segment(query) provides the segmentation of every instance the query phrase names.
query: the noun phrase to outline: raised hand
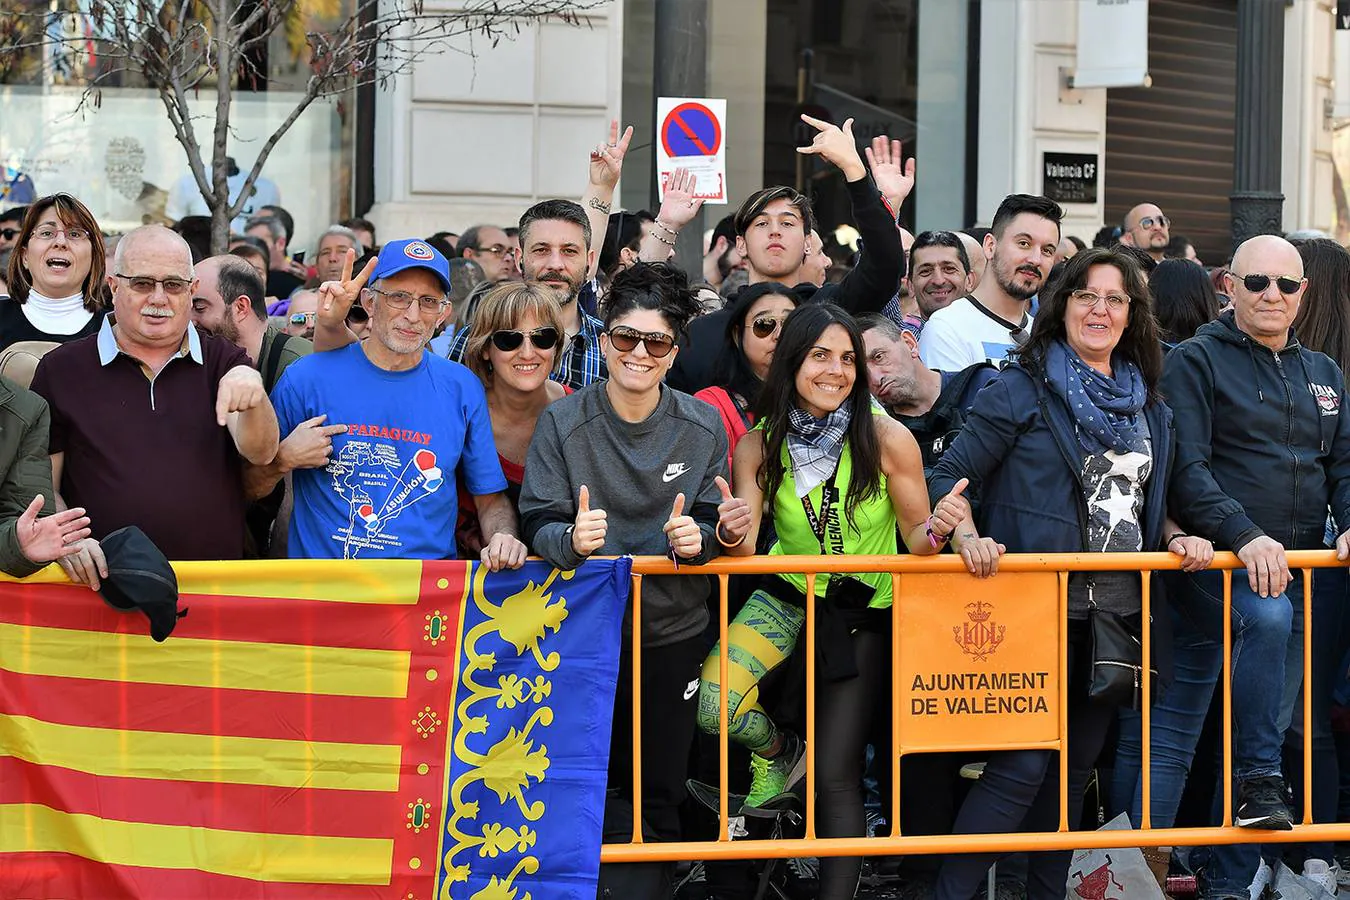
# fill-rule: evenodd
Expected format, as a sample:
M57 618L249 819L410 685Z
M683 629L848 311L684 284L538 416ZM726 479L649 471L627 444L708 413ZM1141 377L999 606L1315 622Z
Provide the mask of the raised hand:
M852 132L853 119L849 118L843 123L842 127L802 114L801 120L818 130L810 147L798 147L796 152L807 155L819 155L841 170L848 181L853 182L865 177L867 171L857 150L854 136Z
M614 189L620 177L624 159L633 134L633 126L628 126L620 138L618 120L612 120L610 125L609 143L597 145L590 155L589 180L590 185Z
M664 197L657 216L658 226L663 225L668 226L671 230L678 231L697 215L703 204L703 200L694 198L697 177L682 166L672 171L666 183Z
M694 558L702 552L702 534L696 521L690 516L684 514L685 496L682 492L675 497L670 516L664 526L664 531L676 556L683 558Z
M898 214L900 206L912 191L915 184L916 163L914 158L903 161L901 141L888 139L885 135L874 138L870 147L863 149L878 190Z
M261 376L258 371L249 366L241 365L232 368L219 380L217 389L216 416L218 423L222 427L226 425L230 414L237 412L244 412L258 407L267 402L267 396Z
M953 487L949 493L940 499L933 512L933 531L939 537L946 537L951 535L961 523L971 516L971 508L969 502L962 494L969 485L969 480L963 477Z
M581 556L588 556L603 546L607 531L607 513L602 509L591 509L588 486L580 486L578 509L572 532L572 544L574 552Z
M90 521L84 508L69 509L41 519L37 516L46 503L42 494L37 494L17 520L15 533L23 555L32 563L47 563L79 552L79 542L90 535Z
M354 249L349 249L344 258L340 280L323 282L318 289L320 300L317 313L318 325L342 329L346 328L346 318L378 263L378 257L373 257L354 279L353 270L357 255Z
M300 423L279 445L277 459L285 471L306 468L322 468L327 466L330 460L332 447L332 438L347 431L347 426L342 424L324 425L326 414L308 419Z
M747 535L751 522L751 511L748 501L737 498L733 495L727 481L720 476L716 476L715 481L721 495L721 502L718 507L718 540L728 547L737 546Z

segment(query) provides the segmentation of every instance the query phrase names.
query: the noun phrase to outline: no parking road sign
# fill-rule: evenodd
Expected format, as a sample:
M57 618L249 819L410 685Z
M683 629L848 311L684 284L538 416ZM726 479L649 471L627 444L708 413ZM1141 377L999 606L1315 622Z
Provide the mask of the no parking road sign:
M657 151L658 186L663 200L668 177L677 166L687 168L697 177L696 196L710 203L727 203L727 194L725 180L725 129L726 101L721 99L678 98L658 98L657 109L658 132Z

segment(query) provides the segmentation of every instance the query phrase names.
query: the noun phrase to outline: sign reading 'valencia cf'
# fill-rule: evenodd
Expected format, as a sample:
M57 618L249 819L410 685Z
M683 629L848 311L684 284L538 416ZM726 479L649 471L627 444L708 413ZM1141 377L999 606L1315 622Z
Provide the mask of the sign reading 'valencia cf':
M992 742L1023 746L1056 742L1059 734L1059 633L1062 626L1056 573L1001 573L994 579L978 580L964 574L908 574L901 576L899 638L900 738L903 752L986 747Z

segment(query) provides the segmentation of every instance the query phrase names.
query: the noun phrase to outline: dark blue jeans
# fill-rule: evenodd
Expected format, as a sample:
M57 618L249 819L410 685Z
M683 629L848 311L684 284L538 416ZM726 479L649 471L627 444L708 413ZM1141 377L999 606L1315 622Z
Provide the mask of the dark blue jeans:
M1311 735L1312 751L1312 771L1303 776L1313 778L1312 814L1314 823L1332 823L1338 820L1338 788L1340 781L1340 767L1331 722L1332 699L1340 674L1340 663L1347 651L1347 626L1350 622L1344 611L1350 584L1345 568L1316 569L1313 580L1311 699L1312 703ZM1287 748L1301 758L1306 730L1303 718L1303 697L1301 691L1294 705L1291 722L1286 738ZM1330 843L1305 845L1307 858L1333 862L1335 845Z
M1054 751L1027 750L991 753L983 774L967 795L954 825L953 834L1004 833L1018 831L1056 831L1059 821L1059 771ZM1084 793L1088 777L1102 749L1118 708L1088 700L1084 677L1071 675L1069 687L1068 730L1069 823L1076 824L1081 818ZM934 895L937 900L971 900L984 884L988 869L1002 855L987 854L951 854L943 858ZM1072 855L1071 851L1029 853L1026 900L1063 900ZM1070 626L1069 673L1077 673L1086 668L1087 632L1074 621Z
M1281 747L1302 678L1302 581L1298 573L1285 594L1264 599L1250 589L1245 570L1237 570L1232 577L1232 613L1233 775L1238 779L1281 774ZM1193 759L1197 740L1211 701L1219 702L1215 690L1222 666L1222 573L1208 572L1181 577L1171 605L1174 629L1174 681L1159 698L1152 713L1152 826L1171 827ZM1113 787L1113 805L1130 811L1132 822L1141 820L1140 719L1137 714L1123 715ZM1259 845L1229 845L1216 848L1206 878L1207 897L1245 897L1259 864ZM1215 823L1221 814L1222 784L1215 790Z

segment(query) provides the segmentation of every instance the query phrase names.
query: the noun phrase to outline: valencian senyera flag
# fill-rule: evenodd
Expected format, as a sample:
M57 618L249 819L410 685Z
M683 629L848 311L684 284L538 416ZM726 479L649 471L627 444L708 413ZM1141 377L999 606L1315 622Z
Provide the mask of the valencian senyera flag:
M403 561L179 563L180 606L191 610L165 643L152 642L145 617L113 609L88 589L59 582L55 567L25 582L0 582L0 898L249 898L255 900L390 898L394 900L594 898L596 890L608 744L622 616L629 595L631 560L592 560L572 573L532 561L519 571L495 573L468 563Z

